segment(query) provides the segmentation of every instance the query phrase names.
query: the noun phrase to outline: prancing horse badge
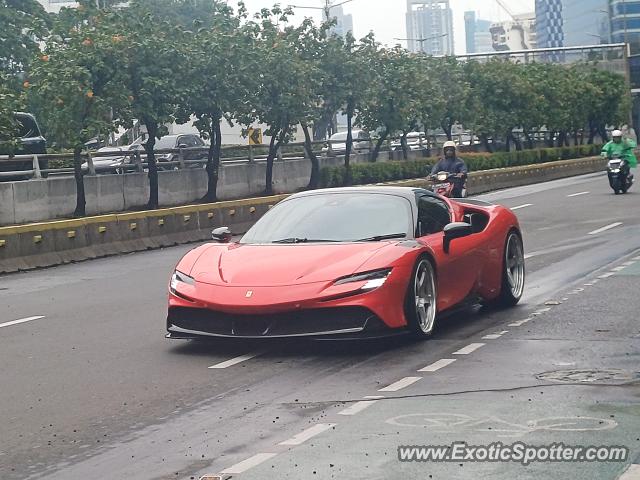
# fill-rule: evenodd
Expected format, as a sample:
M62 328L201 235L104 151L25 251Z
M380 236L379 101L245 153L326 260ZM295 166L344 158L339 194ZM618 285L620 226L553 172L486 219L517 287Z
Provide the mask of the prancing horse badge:
M246 297L247 298L251 298L253 295L253 291L249 290L248 292L247 290Z

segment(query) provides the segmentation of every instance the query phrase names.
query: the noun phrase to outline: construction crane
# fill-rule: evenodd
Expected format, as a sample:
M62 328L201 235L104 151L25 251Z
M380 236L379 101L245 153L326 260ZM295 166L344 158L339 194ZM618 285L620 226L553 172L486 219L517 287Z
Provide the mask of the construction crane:
M508 7L503 0L495 0L498 5L512 18L514 22L520 23L521 21L517 19L513 12Z

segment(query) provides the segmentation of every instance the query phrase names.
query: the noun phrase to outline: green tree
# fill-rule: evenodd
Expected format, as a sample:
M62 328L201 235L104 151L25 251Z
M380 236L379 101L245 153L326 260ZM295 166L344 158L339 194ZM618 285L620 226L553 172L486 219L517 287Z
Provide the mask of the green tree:
M247 27L253 39L255 47L253 53L261 62L261 67L255 76L256 86L244 103L247 107L247 111L240 115L241 123L248 125L256 123L266 124L268 128L265 133L271 137L267 161L265 184L265 194L269 195L273 193L273 163L278 151L282 145L291 139L298 125L306 120L308 116L310 103L315 99L315 81L316 73L313 63L307 61L301 56L297 45L314 28L312 20L307 19L299 26L291 26L288 21L292 11L288 9L282 9L277 5L271 9L263 9Z
M376 82L377 74L374 67L379 46L372 33L358 42L350 33L344 38L332 35L327 42L321 53L320 66L322 73L322 83L320 92L321 100L321 124L328 120L332 123L336 113L340 112L346 116L347 122L347 134L345 158L345 185L350 185L352 181L352 171L350 162L353 144L353 127L356 114L368 97L368 86Z
M45 39L48 35L49 17L37 0L0 0L0 53L0 71L10 78L23 73L27 70L28 66L40 51L39 42ZM20 82L15 77L11 84L18 91Z
M0 72L0 155L12 153L18 132L18 124L15 119L14 112L20 110L22 106L22 97L15 90L13 86L13 80Z
M83 216L86 212L86 206L81 155L85 142L98 135L105 135L116 130L118 124L112 120L127 108L127 99L118 52L111 35L95 27L98 23L88 22L83 10L76 12L78 27L65 38L53 36L49 39L44 54L31 68L29 93L33 103L37 104L46 121L48 133L58 144L73 148L77 199L75 216Z
M196 118L195 126L203 137L210 139L207 164L208 190L202 201L217 202L217 187L219 175L222 135L221 137L221 123L225 118L230 124L235 117L242 113L242 100L251 95L253 77L259 66L258 59L251 55L252 49L251 39L241 24L241 20L247 14L241 9L239 16L235 16L232 9L223 2L213 2L212 7L214 14L210 19L210 26L199 30L187 44L188 69L184 72L188 79L184 99L179 108L179 119L185 123L193 114Z
M378 54L375 69L378 75L377 81L371 85L368 97L359 111L358 122L370 131L380 130L381 131L372 156L372 160L377 159L383 142L390 136L398 133L402 134L404 147L403 151L406 159L406 134L417 127L423 110L422 100L424 77L424 65L421 57L410 53L404 49L398 47L391 50L381 50Z
M189 36L181 27L155 17L145 4L133 2L128 8L116 9L103 19L103 24L108 28L119 51L120 62L118 69L125 72L125 87L130 103L124 123L131 125L136 119L145 126L148 136L144 145L148 166L148 173L150 190L148 208L153 209L159 207L158 190L158 170L154 150L156 140L167 133L166 125L174 122L178 103L184 97L186 86L181 77L187 66L184 49L176 46L188 44Z
M442 105L441 114L439 125L443 130L449 140L452 140L452 128L457 123L469 122L473 112L471 105L471 86L468 75L467 66L463 65L454 57L435 58L430 72L433 74L433 81L440 86L439 92L440 98L433 100Z

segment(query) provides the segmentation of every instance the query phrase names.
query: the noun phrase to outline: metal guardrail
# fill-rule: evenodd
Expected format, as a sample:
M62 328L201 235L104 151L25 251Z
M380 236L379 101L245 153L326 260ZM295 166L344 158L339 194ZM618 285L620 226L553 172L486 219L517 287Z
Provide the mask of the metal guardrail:
M18 178L40 179L49 175L74 175L74 169L68 166L56 168L41 168L41 163L65 159L71 166L73 159L73 153L53 154L41 154L6 156L0 156L0 180ZM86 175L91 175L112 173L143 172L147 170L146 154L144 149L107 152L82 151L83 170ZM205 167L209 146L174 149L160 149L154 151L157 165L160 170ZM221 151L221 162L229 164L248 163L266 161L268 154L268 145L248 146L222 146ZM418 138L412 137L408 139L408 149L431 149L447 140L443 135L422 135ZM312 143L313 151L317 156L332 157L343 155L343 148L335 149L334 145L345 145L344 141L317 141ZM277 154L277 160L307 158L304 142L284 144ZM401 137L391 137L384 142L382 151L401 150ZM2 164L9 163L23 163L25 168L20 170L2 171ZM96 167L94 161L113 158L113 165ZM458 144L463 144L465 138L469 140L469 135L457 135ZM375 140L372 138L369 149L358 149L366 151L373 149ZM246 151L246 155L233 155L236 151ZM172 155L168 161L158 158L166 155ZM187 157L201 154L202 158L192 159Z

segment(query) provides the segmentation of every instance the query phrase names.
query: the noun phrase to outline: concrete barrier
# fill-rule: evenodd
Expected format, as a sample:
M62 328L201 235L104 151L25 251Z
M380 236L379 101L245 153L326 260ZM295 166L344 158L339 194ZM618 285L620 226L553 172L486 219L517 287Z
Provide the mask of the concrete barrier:
M0 273L5 273L78 261L104 256L170 246L209 239L211 230L220 226L230 226L235 233L243 233L275 204L289 195L275 196L169 208L156 210L107 215L6 227L0 227ZM474 194L601 171L605 168L606 160L597 157L547 163L538 165L500 169L471 173L469 180L469 193ZM400 186L427 186L425 178L393 183ZM120 180L125 186L128 180L121 176Z

